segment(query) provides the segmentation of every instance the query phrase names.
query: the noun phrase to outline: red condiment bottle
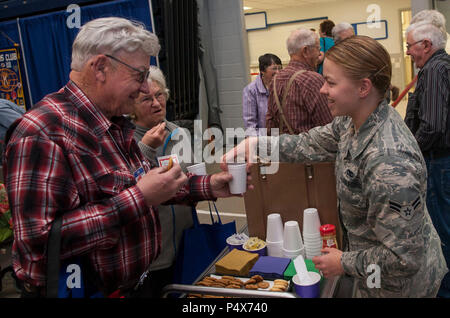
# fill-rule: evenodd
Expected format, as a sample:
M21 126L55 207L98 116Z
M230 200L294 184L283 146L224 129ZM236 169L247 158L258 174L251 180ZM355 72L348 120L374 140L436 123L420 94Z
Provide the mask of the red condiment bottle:
M338 248L336 237L336 229L334 225L330 224L325 224L320 227L320 231L323 243L321 248L327 248L325 247L332 248Z

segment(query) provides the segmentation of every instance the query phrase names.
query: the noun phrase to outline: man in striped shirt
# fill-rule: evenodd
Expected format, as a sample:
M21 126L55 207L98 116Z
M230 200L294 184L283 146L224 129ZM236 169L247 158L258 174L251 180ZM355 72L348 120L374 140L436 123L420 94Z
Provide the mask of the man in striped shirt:
M332 116L330 110L328 109L326 97L319 92L324 83L323 77L316 72L318 61L320 54L319 37L313 32L306 29L297 29L292 32L287 41L287 49L290 56L290 61L287 67L278 73L270 86L270 92L268 102L268 110L266 116L266 122L267 132L270 136L272 128L280 128L280 134L287 133L291 133L296 134L307 131L313 127L325 125L332 121ZM287 123L285 123L276 102L275 89L285 116ZM287 87L291 77L301 70L305 71L295 76L288 92ZM285 100L282 94L286 94Z
M45 293L49 233L57 217L62 217L61 238L61 260L69 260L82 257L83 275L91 274L91 283L106 296L119 289L123 291L131 289L161 251L161 230L156 206L164 202L195 204L199 200L230 196L227 183L232 177L228 173L209 176L186 176L177 163L169 170L162 167L153 169L140 151L133 137L134 127L123 115L131 112L138 93L149 93L148 78L150 57L158 54L160 48L157 37L146 30L144 26L121 18L102 18L91 21L82 27L73 44L70 80L60 91L48 95L8 131L5 168L5 178L14 225L13 264L17 276L24 284L23 297L43 297Z
M407 54L411 56L416 65L420 69L415 91L409 97L405 119L406 123L415 137L422 151L428 169L427 190L427 207L435 227L441 239L443 252L449 267L450 265L450 134L450 57L445 51L447 37L444 25L440 25L438 21L446 21L443 17L430 21L423 20L410 25L407 30ZM450 298L450 275L448 272L442 282L438 296ZM441 15L438 11L433 11L437 16Z

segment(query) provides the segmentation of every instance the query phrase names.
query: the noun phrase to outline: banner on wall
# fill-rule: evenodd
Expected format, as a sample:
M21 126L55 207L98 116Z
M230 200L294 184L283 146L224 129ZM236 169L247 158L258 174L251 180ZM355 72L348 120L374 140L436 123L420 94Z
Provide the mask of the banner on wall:
M19 58L20 58L18 50L15 46L14 48L2 49L0 51L0 98L9 100L26 110L26 107L24 93L21 70L20 71Z

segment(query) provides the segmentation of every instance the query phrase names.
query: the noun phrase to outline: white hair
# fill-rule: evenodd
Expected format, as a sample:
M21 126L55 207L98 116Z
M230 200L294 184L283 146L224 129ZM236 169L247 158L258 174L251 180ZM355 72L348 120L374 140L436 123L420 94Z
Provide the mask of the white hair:
M316 44L316 41L318 37L316 33L312 31L307 29L299 28L300 29L293 30L290 35L286 42L287 50L289 55L292 55L299 51L302 48L306 46L311 46Z
M407 36L410 32L415 42L427 39L432 43L432 47L439 49L445 48L447 40L447 36L446 32L443 32L442 29L426 20L423 20L412 24L408 27L406 31Z
M335 25L332 30L332 35L335 42L340 40L339 35L339 33L348 29L350 29L353 31L354 31L353 27L350 23L346 22L342 22Z
M434 25L439 28L443 28L445 31L446 20L443 14L436 10L423 10L414 15L410 22L410 24L412 24L420 22L425 21Z
M169 97L169 89L167 88L166 81L165 77L161 69L153 65L151 65L149 69L149 75L148 82L149 84L153 81L157 83L163 90L166 95L166 99L170 98Z
M113 55L119 51L123 50L127 52L132 53L138 50L142 50L150 56L154 56L158 55L160 48L159 41L156 35L146 30L144 24L117 17L110 17L95 19L87 23L81 28L74 41L72 48L72 58L71 69L80 71L85 63L92 57L98 54L109 54Z

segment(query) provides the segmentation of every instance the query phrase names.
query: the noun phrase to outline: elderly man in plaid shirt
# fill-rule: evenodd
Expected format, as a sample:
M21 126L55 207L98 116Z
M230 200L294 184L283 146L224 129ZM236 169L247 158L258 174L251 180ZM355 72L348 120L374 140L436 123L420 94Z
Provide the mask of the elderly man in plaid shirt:
M141 153L133 138L134 126L123 115L131 112L136 98L140 92L147 93L150 57L158 54L160 47L157 37L141 25L122 18L102 18L91 21L82 27L73 44L71 71L69 83L57 92L46 96L9 131L6 153L5 176L14 223L13 265L18 278L24 282L26 296L45 296L46 274L46 253L50 230L56 217L62 215L61 240L61 260L82 256L89 271L95 278L95 286L105 295L135 284L160 252L161 232L158 214L154 207L164 202L181 202L194 204L200 200L230 196L228 183L232 177L227 173L204 176L185 175L177 163L169 170L162 167L153 169Z
M326 125L331 122L333 118L327 105L327 98L319 92L324 83L323 77L316 72L320 53L319 39L317 35L310 30L304 29L293 30L287 40L287 49L290 56L290 61L287 67L278 73L271 82L270 92L268 102L268 109L266 115L266 124L267 132L270 136L272 128L280 128L280 134L297 134L305 132L314 127Z

